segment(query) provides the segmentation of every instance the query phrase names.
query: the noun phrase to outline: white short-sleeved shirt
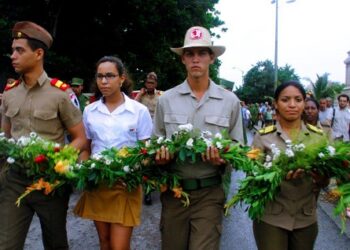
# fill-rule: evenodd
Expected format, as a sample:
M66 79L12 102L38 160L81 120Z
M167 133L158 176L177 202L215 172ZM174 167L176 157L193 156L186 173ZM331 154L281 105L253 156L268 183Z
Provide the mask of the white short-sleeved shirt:
M113 147L119 148L125 146L134 146L138 140L143 140L151 137L153 126L151 117L147 107L140 103L131 99L124 95L125 102L120 106L116 108L113 112L110 112L104 103L103 98L87 106L86 107L83 114L83 120L87 138L91 140L91 153L94 154L98 153L106 149Z

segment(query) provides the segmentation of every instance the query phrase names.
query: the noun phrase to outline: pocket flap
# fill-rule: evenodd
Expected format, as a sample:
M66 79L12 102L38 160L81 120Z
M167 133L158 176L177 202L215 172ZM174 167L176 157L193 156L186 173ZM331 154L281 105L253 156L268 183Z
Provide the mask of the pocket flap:
M19 108L11 108L13 109L8 109L5 114L5 116L9 117L13 118L12 117L16 116L19 112Z
M211 124L217 125L221 127L229 127L229 119L225 117L215 116L206 116L205 118L205 122Z
M43 110L39 111L40 110L35 110L33 116L36 118L43 120L49 120L53 119L57 117L57 113Z

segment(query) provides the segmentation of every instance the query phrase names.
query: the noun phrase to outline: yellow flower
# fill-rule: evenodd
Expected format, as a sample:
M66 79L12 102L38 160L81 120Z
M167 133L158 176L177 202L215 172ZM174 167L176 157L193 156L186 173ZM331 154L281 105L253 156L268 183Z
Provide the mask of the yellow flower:
M247 153L247 157L253 160L254 160L258 159L261 153L260 149L256 148L254 148L248 152Z
M59 173L60 174L64 174L68 172L69 170L69 162L66 160L63 161L61 160L57 162L54 168L55 172Z
M118 151L117 156L124 158L126 158L129 154L128 149L125 147L122 148Z
M168 187L166 184L161 184L160 187L160 192L164 192L167 191Z

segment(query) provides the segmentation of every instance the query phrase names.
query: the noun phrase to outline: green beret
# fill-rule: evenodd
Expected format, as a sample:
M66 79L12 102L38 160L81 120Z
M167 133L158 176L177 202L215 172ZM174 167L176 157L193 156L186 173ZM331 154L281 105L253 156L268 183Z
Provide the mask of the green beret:
M73 78L72 77L71 86L78 86L83 85L84 81L83 79L79 78L75 78L77 77Z
M32 22L28 21L20 21L22 22L17 22L14 26L12 32L12 37L17 39L22 38L28 38L37 40L42 42L49 48L51 47L53 40L53 39L49 32L42 27Z

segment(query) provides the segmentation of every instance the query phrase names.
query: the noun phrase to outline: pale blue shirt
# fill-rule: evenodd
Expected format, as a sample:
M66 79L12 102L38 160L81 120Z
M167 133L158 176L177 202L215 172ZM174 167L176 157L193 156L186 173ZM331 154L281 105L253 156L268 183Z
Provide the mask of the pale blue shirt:
M113 111L111 113L103 102L103 98L85 107L83 114L83 120L87 138L91 140L91 153L95 154L112 147L119 148L126 146L135 146L138 140L144 140L151 137L153 126L150 114L146 106L136 101L131 99L124 95L125 102Z

